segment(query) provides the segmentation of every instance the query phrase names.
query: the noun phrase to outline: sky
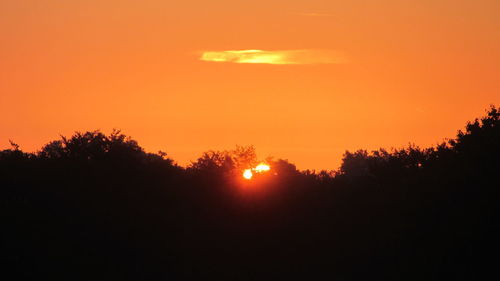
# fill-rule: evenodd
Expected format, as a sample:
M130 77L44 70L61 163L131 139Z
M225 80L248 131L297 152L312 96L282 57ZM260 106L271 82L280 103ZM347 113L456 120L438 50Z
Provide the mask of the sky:
M231 149L238 145L254 145L259 156L288 159L300 169L337 169L346 150L401 147L412 143L422 147L432 146L445 139L454 137L467 121L483 115L490 104L500 105L500 1L496 0L253 0L249 1L219 0L210 1L120 0L0 0L0 149L9 148L9 139L15 141L25 151L36 151L48 142L77 131L99 130L108 133L115 128L132 137L149 152L164 151L181 165L186 165L206 151Z

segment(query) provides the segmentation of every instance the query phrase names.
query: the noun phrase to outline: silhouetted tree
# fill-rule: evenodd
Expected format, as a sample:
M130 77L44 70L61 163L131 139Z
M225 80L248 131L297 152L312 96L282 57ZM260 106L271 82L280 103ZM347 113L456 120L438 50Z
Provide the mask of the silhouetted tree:
M282 159L266 159L272 171L258 175L251 182L241 179L242 170L258 164L254 147L237 147L233 150L205 152L186 168L179 167L165 152L147 153L136 141L116 130L107 135L99 131L81 132L48 143L35 153L25 153L12 141L11 148L0 151L0 212L2 216L2 231L0 236L2 273L9 280L323 280L480 280L496 275L496 252L498 220L500 153L500 115L498 107L492 106L484 117L471 122L453 139L427 149L411 145L400 149L346 152L338 171L299 171L294 164Z

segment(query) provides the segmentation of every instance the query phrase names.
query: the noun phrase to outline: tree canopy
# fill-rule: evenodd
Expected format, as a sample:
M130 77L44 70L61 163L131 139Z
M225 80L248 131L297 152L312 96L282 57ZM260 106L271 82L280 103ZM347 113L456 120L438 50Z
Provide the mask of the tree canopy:
M165 152L147 153L136 141L116 130L108 134L98 131L80 132L50 142L34 153L23 152L17 143L10 141L11 148L0 151L0 211L4 217L1 241L3 248L0 262L5 268L4 274L14 276L13 280L322 280L479 280L496 274L496 260L490 256L495 251L499 196L500 146L500 111L493 105L485 116L468 123L456 136L433 147L423 148L411 144L404 148L390 149L346 151L339 169L330 171L300 171L289 160L268 158L263 161L271 166L271 171L251 181L241 179L241 171L260 163L253 146L237 146L234 150L205 152L187 167L179 167Z

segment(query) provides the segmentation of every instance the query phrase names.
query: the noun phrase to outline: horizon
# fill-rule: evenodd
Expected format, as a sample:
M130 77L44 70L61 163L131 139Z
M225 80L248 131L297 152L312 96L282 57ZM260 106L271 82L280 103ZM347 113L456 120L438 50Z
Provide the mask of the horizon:
M206 154L214 153L221 155L225 155L231 158L236 157L237 159L240 150L250 153L254 153L253 160L257 162L252 165L238 168L234 167L232 168L240 171L245 179L250 180L255 173L260 173L269 171L272 167L272 163L276 164L277 162L282 161L292 165L300 171L305 172L311 172L314 174L323 172L332 173L337 173L341 171L341 164L337 167L329 169L325 169L303 168L297 165L293 160L287 158L275 157L271 155L263 156L258 154L256 146L250 145L236 145L232 148L219 150L215 149L209 149L199 153L197 158L191 160L187 163L180 163L173 157L165 151L159 150L155 152L149 151L142 146L134 137L126 134L118 129L114 129L108 133L99 130L83 131L76 131L72 134L67 136L59 135L63 142L79 135L92 134L98 133L107 138L116 134L136 142L138 147L144 152L153 154L165 159L171 160L173 164L181 168L186 169L194 168ZM452 142L460 138L460 135L469 130L468 126L476 122L483 123L484 118L491 118L491 114L498 111L496 105L491 104L489 109L485 109L485 114L465 122L465 126L456 130L456 135L450 138L445 138L431 146L421 146L411 143L398 147L393 146L389 147L380 147L376 149L370 149L359 148L352 150L345 150L338 162L345 163L344 157L361 152L365 152L372 156L376 156L379 151L386 151L390 153L395 153L399 150L417 149L423 151L429 149L434 150L444 144L446 147L453 146ZM56 141L61 141L54 139L47 142L37 150L31 151L23 151L21 145L9 138L10 149L19 150L25 153L37 155L44 150L44 146ZM10 151L8 149L3 151Z
M378 148L368 149L361 147L350 150L345 149L339 159L333 161L339 162L337 166L332 168L324 168L318 169L306 167L302 167L296 163L292 159L281 157L276 157L272 155L263 155L259 153L258 148L251 144L247 145L243 145L237 144L232 147L226 147L223 149L209 149L199 152L195 158L187 160L185 163L180 163L178 160L165 150L150 151L145 147L142 146L140 140L138 140L132 136L118 129L114 128L109 132L105 132L99 129L82 131L74 131L68 135L59 134L58 137L65 137L67 138L78 133L93 132L100 132L106 135L116 132L123 134L128 137L137 142L139 146L147 153L151 153L156 154L163 153L177 165L185 169L194 163L206 152L221 152L219 153L229 152L236 147L252 147L256 153L256 159L261 159L261 164L267 161L263 159L284 160L295 166L300 170L305 171L313 171L317 172L324 171L333 172L339 170L342 159L347 152L354 152L360 150L364 150L370 153L371 152L383 149L390 151L401 149L405 149L411 146L414 146L422 149L433 148L442 143L447 143L450 139L454 139L461 130L462 132L466 125L463 125L462 127L455 130L455 134L451 137L443 138L439 141L437 141L433 144L425 146L421 146L410 142L400 146L376 147ZM28 153L38 153L43 147L43 146L57 139L52 139L45 142L36 149L28 151L23 149L22 145L12 138L8 138L9 145L4 147L0 147L0 151L3 149L7 149L13 145L18 146L21 151ZM466 121L462 124L467 124L484 116L484 114ZM497 108L492 103L489 108ZM485 109L483 113L488 113L490 109Z

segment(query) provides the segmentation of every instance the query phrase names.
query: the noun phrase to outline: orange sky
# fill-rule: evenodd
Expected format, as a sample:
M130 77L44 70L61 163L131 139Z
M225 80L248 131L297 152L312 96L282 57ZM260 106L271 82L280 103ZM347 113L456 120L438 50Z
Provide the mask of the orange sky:
M164 150L180 164L184 165L209 149L230 149L237 145L254 145L260 157L272 156L289 159L302 169L336 169L345 150L399 147L411 142L421 146L430 146L447 137L453 137L466 121L482 115L489 104L500 104L500 0L349 0L253 0L249 1L79 0L6 0L0 3L0 148L8 148L10 138L27 151L36 150L49 141L76 131L100 129L106 133L117 127L135 139L148 151ZM346 57L341 63L311 64L247 64L201 61L203 51L221 52L229 50L263 50L267 51L312 50L328 50Z

